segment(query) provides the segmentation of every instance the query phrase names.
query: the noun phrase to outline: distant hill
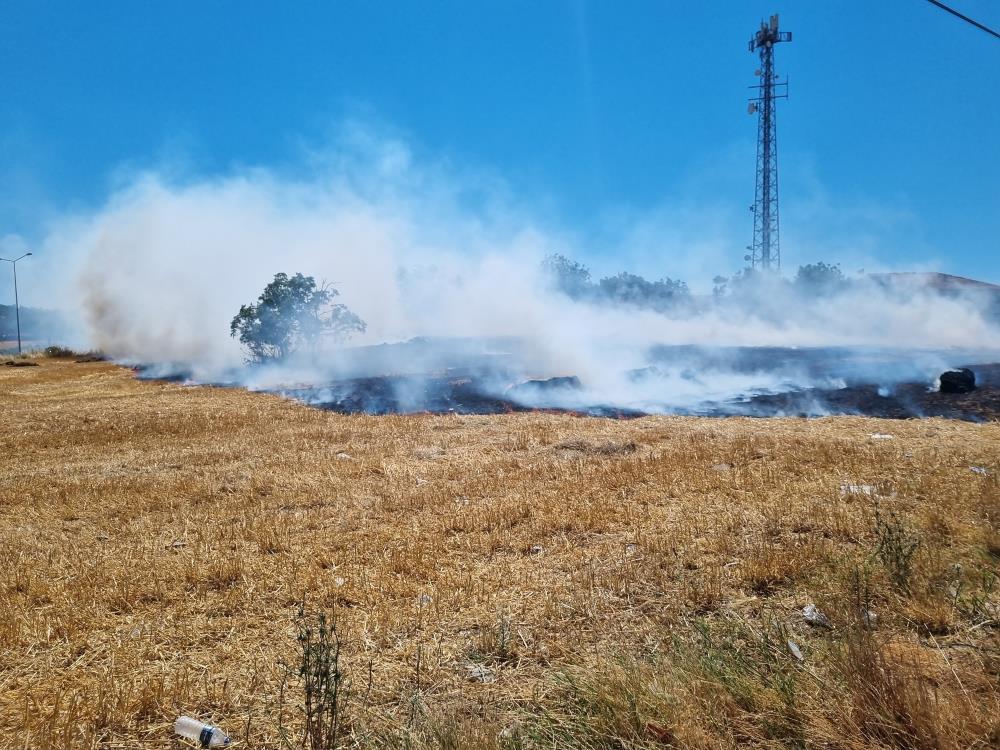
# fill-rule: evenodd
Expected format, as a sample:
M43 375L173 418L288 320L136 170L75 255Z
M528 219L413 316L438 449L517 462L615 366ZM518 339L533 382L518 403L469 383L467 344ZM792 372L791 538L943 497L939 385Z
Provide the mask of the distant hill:
M69 318L65 314L52 310L21 306L20 311L21 340L26 343L36 344L67 343L71 327ZM14 342L17 338L17 321L15 307L11 305L0 305L0 342Z
M912 288L919 287L928 288L946 295L952 294L977 293L1000 296L1000 285L960 276L935 272L895 272L891 273L875 273L869 274L870 278L888 287L897 288Z
M960 276L934 272L898 272L894 273L874 273L869 275L873 280L885 287L889 293L905 297L919 290L931 290L946 298L962 298L981 312L985 318L996 324L1000 324L1000 285Z

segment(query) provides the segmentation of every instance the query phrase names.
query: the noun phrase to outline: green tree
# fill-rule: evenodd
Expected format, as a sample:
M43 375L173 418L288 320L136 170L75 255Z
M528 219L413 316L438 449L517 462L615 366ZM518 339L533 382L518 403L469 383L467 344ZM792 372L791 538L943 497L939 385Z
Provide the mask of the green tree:
M800 266L793 282L796 288L809 295L822 294L830 294L842 291L849 286L849 282L838 264L829 264L821 261L816 263Z
M547 277L552 287L573 299L580 299L592 292L591 275L587 267L560 254L552 254L544 258L541 265L542 271Z
M610 303L632 305L638 307L651 309L661 312L667 311L690 298L690 292L686 283L666 278L655 281L650 281L638 275L626 272L622 272L617 275L603 278L598 282L598 290L602 299Z
M338 341L344 340L354 333L366 331L366 323L344 305L331 303L339 293L333 286L317 286L315 278L297 273L292 277L279 272L265 288L256 304L242 305L239 312L231 322L231 336L239 338L249 354L248 361L259 363L284 359L305 347L314 348L322 336L329 336Z

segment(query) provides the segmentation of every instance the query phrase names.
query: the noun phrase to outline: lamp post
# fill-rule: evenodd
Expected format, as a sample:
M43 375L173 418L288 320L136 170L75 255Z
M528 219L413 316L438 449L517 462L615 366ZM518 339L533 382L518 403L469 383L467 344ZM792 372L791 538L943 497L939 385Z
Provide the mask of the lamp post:
M19 305L17 284L16 271L16 263L24 258L32 255L32 252L28 252L15 259L0 258L0 261L12 262L13 271L15 298L15 307L18 345L18 355L22 353L21 335L19 317Z

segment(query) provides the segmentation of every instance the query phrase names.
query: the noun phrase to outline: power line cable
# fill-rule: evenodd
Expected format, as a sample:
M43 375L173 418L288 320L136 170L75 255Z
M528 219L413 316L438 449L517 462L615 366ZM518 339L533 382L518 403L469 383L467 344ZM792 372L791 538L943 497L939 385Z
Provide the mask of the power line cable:
M997 38L1000 39L1000 33L982 24L946 5L938 0L928 0L928 2L976 27Z

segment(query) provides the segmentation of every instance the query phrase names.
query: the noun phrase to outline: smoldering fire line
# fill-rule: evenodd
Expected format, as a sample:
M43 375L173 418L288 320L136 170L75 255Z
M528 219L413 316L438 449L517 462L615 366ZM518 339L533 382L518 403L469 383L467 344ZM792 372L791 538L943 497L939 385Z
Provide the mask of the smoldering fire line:
M139 177L97 211L59 222L43 243L41 254L61 260L41 294L82 312L78 341L121 361L144 365L147 372L297 394L305 401L342 409L418 411L462 408L471 389L498 407L686 413L820 413L878 409L838 403L825 392L873 386L877 395L907 383L930 389L947 367L1000 361L996 294L975 284L943 289L930 278L868 276L810 295L776 278L718 295L691 293L679 305L637 305L631 277L616 277L602 295L570 295L547 275L541 260L552 253L574 256L573 233L540 225L530 214L485 195L486 208L469 209L461 178L443 177L399 159L373 170L373 159L301 182L259 172L176 185L152 174ZM349 348L333 345L270 367L245 367L239 343L228 335L231 317L278 272L301 272L335 283L343 301L368 324ZM375 389L392 397L362 397L343 383L390 376ZM909 396L890 412L934 413L934 406ZM524 386L525 381L577 377L580 387ZM684 247L665 247L664 257L685 257ZM670 283L655 288L665 294L679 289ZM435 342L427 346L397 344L412 340Z
M244 387L285 396L319 408L346 413L420 413L495 414L534 410L555 410L602 417L630 417L648 414L674 414L708 416L819 416L847 414L894 418L937 416L978 421L1000 417L1000 365L985 363L1000 360L1000 352L970 351L917 351L862 348L816 348L659 346L648 351L648 366L620 372L621 384L592 384L573 375L537 376L524 356L527 343L516 340L422 340L399 344L346 349L338 353L335 365L322 372L314 367L307 381L300 380L302 367L281 365L235 370L215 384ZM974 387L967 392L950 392L938 386L941 373L970 360ZM178 365L144 365L136 368L142 378L171 378L190 383L200 382ZM409 362L409 368L391 370L401 362Z

